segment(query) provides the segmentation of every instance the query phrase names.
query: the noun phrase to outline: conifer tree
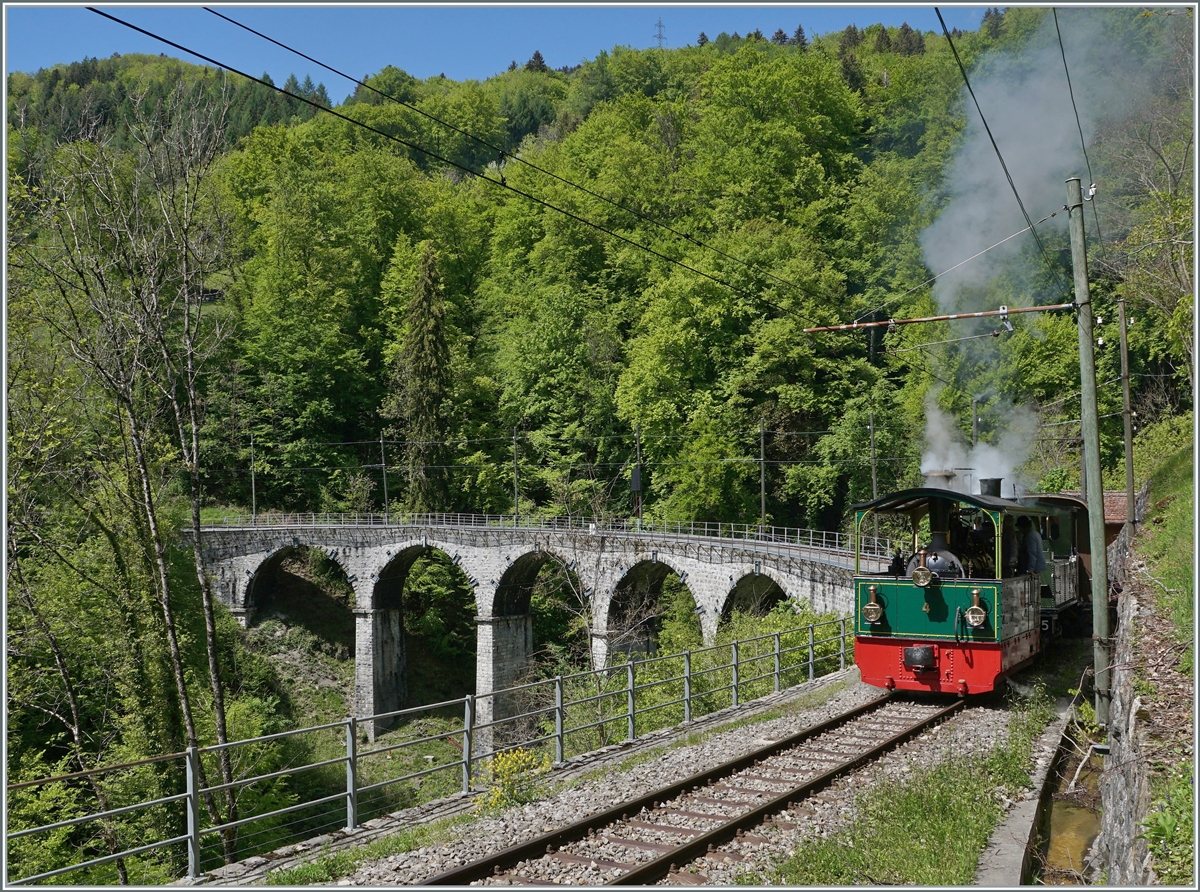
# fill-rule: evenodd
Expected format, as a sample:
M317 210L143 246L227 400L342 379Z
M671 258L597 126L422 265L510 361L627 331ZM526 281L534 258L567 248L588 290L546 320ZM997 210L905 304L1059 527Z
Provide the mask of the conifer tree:
M408 485L407 508L419 512L445 509L443 474L434 467L443 464L442 406L448 390L450 356L445 337L445 303L433 244L427 243L420 258L415 286L405 314L405 333L392 380L392 389L381 410L381 415L399 422L388 430L406 440L403 454Z
M791 43L796 46L802 51L806 50L808 46L808 42L802 25L798 25L791 39Z
M907 56L924 54L925 50L924 39L921 33L912 29L906 22L901 25L894 48L899 54Z
M524 66L526 70L534 72L547 72L548 68L540 51L536 50Z
M698 46L704 46L709 42L709 38L707 37L706 33L702 31L699 35L697 42Z
M841 71L843 78L851 89L861 92L866 83L866 77L862 66L853 51L845 50L841 57Z
M840 40L840 50L844 53L856 47L861 41L861 34L854 24L850 24L844 31Z
M789 40L785 31L781 27L775 31L771 38L772 42L778 45L788 45Z
M875 51L881 53L893 51L893 46L888 29L885 25L881 25L880 30L877 36L875 44Z
M994 39L999 37L1003 14L997 7L986 8L981 25L981 29L986 36Z

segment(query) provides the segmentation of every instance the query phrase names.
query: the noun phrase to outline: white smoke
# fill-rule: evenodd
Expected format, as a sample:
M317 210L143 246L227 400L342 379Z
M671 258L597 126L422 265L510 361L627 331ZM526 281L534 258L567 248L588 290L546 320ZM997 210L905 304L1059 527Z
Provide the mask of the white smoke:
M1028 457L1037 427L1035 412L1024 407L1015 407L1006 413L1006 426L1000 433L998 445L979 443L973 446L967 444L955 425L954 419L936 405L936 394L931 392L926 399L926 420L925 447L921 464L923 475L935 471L952 471L955 476L949 480L949 488L960 493L979 494L981 479L998 478L1003 479L1002 496L1011 497L1015 485L1027 490L1028 485L1016 472ZM936 486L941 484L931 480L926 485Z
M1066 178L1080 176L1087 196L1088 171L1080 144L1080 131L1090 150L1101 118L1121 117L1147 91L1148 65L1127 48L1139 27L1138 10L1058 9L1058 31L1053 16L1046 14L1037 30L1014 52L990 54L968 72L973 91L1027 212L1035 222L1066 204ZM921 234L921 242L927 266L936 273L945 271L1027 226L973 101L964 86L961 96L967 122L965 138L948 171L949 201L936 221ZM935 284L934 295L944 312L995 308L998 303L1028 307L1039 295L1060 302L1070 299L1069 272L1045 296L1029 293L1034 284L1017 258L1033 244L1028 232L942 276ZM1002 274L1008 277L1006 298L984 300L981 290ZM1067 224L1065 211L1036 229L1040 234ZM1080 122L1077 128L1063 62L1065 52Z
M968 71L974 93L1028 215L1036 222L1066 205L1066 178L1080 176L1087 197L1089 182L1080 134L1090 150L1105 121L1122 118L1152 94L1151 85L1159 66L1145 51L1147 31L1164 25L1146 18L1139 9L1059 9L1056 18L1047 12L1034 32L1014 50L989 54ZM1028 259L1034 255L1033 236L1026 232L963 264L1027 226L973 99L964 86L961 95L967 125L962 144L948 168L944 190L950 194L936 221L922 232L920 239L927 267L936 274L959 267L937 278L933 294L943 312L963 312L1071 301L1071 272L1065 269L1057 281L1037 274ZM932 396L927 399L926 444L921 471L953 471L950 487L964 493L979 493L979 479L1003 478L1002 495L1012 497L1014 485L1029 486L1015 475L1030 453L1039 423L1031 409L992 402L987 408L998 443L969 446ZM964 341L975 360L1004 348L1005 338ZM1041 234L1065 230L1068 216L1062 212L1036 229ZM1063 62L1064 53L1070 69L1078 126ZM1105 183L1098 184L1099 210L1104 209ZM1084 221L1090 228L1094 209L1087 207Z

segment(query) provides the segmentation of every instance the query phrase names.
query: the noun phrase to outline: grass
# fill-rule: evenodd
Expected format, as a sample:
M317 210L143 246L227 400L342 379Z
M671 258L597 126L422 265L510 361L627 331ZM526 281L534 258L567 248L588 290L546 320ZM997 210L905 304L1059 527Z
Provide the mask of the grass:
M828 838L805 841L767 880L786 885L856 885L869 884L972 885L979 857L1004 811L999 795L1014 796L1028 785L1032 743L1052 716L1051 700L1039 689L1031 699L1014 704L1008 736L985 757L954 755L932 768L919 769L903 780L885 781L856 797L854 820ZM765 877L749 873L738 880L745 884L760 884Z
M208 524L217 523L226 517L249 516L251 512L248 508L240 506L217 505L202 506L200 510L201 524Z
M1180 644L1188 642L1178 665L1181 672L1194 676L1195 643L1191 639L1194 620L1193 548L1194 450L1188 417L1154 427L1146 435L1143 464L1153 468L1150 477L1151 506L1134 545L1147 563L1150 587L1157 605L1171 621ZM1181 754L1172 761L1157 764L1151 783L1155 802L1142 825L1142 834L1149 845L1156 873L1164 884L1189 884L1194 881L1194 793L1191 757ZM1154 687L1147 678L1136 678L1134 688L1148 694ZM1185 439L1185 446L1172 450L1162 447L1164 443L1174 446Z
M460 815L427 824L417 825L399 833L378 839L363 846L322 855L313 861L296 867L267 873L265 885L305 885L335 881L352 873L362 864L447 841L454 827L475 820L473 815Z
M1193 526L1193 448L1191 442L1166 458L1151 477L1151 505L1136 542L1137 550L1147 561L1156 591L1156 600L1173 622L1181 641L1191 634L1194 617L1194 593L1192 577ZM1190 647L1185 658L1186 671L1190 671L1195 654Z

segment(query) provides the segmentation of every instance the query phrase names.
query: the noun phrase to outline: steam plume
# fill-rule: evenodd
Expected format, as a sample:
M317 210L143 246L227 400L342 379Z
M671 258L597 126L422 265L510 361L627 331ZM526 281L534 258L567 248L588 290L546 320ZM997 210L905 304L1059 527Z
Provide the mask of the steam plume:
M956 475L949 485L957 492L980 493L979 480L987 478L1004 478L1003 495L1011 495L1014 483L1027 489L1028 483L1016 475L1016 471L1027 459L1037 425L1036 415L1024 407L1012 408L1004 414L1007 422L997 445L979 443L972 447L963 440L951 417L937 406L935 393L926 397L926 442L921 464L922 473L941 470L954 471Z
M969 72L972 88L1027 211L1035 222L1065 204L1067 177L1087 175L1061 55L1065 50L1084 140L1091 147L1101 117L1119 117L1149 92L1147 85L1151 65L1138 54L1137 29L1149 26L1138 20L1138 10L1058 9L1063 48L1060 52L1054 18L1047 13L1036 31L1016 51L991 54ZM921 242L928 267L935 272L946 270L968 257L991 246L1027 226L973 103L965 88L961 91L967 119L966 136L949 169L950 201L936 221L922 233ZM1046 294L1033 294L1033 281L1015 260L1032 245L1032 235L1024 234L937 280L934 293L943 311L994 308L998 302L1027 307L1038 297L1069 300L1069 274ZM980 291L1001 274L1008 275L1013 293L985 308ZM1039 234L1053 226L1066 227L1065 213L1038 228Z

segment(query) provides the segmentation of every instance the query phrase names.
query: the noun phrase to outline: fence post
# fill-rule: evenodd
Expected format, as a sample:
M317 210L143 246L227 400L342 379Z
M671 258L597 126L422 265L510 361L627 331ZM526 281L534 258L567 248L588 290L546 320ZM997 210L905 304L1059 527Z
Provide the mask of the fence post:
M474 711L473 696L469 694L464 697L463 759L463 793L470 793L470 785L472 761L472 744Z
M846 618L840 619L840 669L844 671L846 663Z
M199 757L196 747L189 746L186 751L186 794L188 849L188 876L194 879L200 877L200 853L199 766Z
M815 647L815 643L814 626L810 624L808 632L808 645L809 653L808 678L810 682L814 679Z
M564 701L563 678L558 674L555 678L555 697L556 749L556 762L560 763L564 761L564 729L565 721L563 699Z
M627 696L628 711L627 713L628 729L627 740L635 740L635 685L634 662L630 659L627 663Z
M732 685L732 705L736 708L739 704L738 688L739 686L739 654L738 643L736 640L732 642L731 651Z
M781 686L781 633L777 631L774 635L774 692L779 693Z
M691 699L692 695L691 686L691 652L687 651L683 654L684 660L684 723L691 723Z
M346 734L346 745L347 759L346 774L347 816L346 829L351 832L357 828L357 759L356 736L356 718L352 716L347 719Z

